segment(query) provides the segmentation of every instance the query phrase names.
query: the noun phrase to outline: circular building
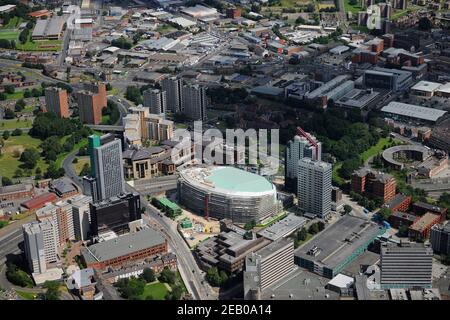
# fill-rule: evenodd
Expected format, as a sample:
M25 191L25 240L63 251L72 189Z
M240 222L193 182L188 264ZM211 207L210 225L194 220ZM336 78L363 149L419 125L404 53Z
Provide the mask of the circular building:
M399 145L387 149L383 151L382 156L385 163L389 166L397 170L400 170L406 167L408 163L415 162L422 162L427 159L431 155L431 151L427 148L423 146L419 145Z
M181 171L178 183L178 193L181 204L193 211L194 213L213 218L220 219L227 218L236 223L245 223L253 221L258 222L277 212L277 199L275 186L265 178L249 172L232 167L220 166L209 166L207 167L198 167L185 169Z

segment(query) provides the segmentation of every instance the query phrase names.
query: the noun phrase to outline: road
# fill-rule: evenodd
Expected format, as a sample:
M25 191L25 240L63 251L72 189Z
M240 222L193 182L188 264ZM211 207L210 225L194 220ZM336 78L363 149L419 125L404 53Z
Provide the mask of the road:
M142 195L146 195L148 194L171 190L177 188L177 183L178 177L176 174L171 176L167 176L156 178L150 179L147 181L143 181L141 180L135 181L133 188Z
M204 279L204 272L200 270L191 251L177 230L177 223L164 216L158 215L159 211L149 204L145 197L141 196L141 204L145 207L148 218L153 219L161 226L171 248L176 253L178 260L178 265L180 273L189 292L193 294L194 298L198 300L206 300L217 299L217 295L207 283ZM137 192L136 190L127 184L126 186L128 192Z

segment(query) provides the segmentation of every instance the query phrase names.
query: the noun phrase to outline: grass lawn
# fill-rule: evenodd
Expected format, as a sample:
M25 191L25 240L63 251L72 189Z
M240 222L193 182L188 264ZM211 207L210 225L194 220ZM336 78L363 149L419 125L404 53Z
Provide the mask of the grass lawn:
M345 12L352 12L352 14L356 14L360 11L362 11L362 9L360 5L359 6L359 2L355 5L351 5L349 2L349 0L344 0L344 8Z
M160 33L168 33L176 30L175 28L169 25L164 24L160 26L158 26L158 27L155 31L159 32Z
M55 162L56 165L59 169L62 165L62 163L67 156L68 154L85 146L89 143L88 142L87 138L81 140L76 144L74 146L70 152L66 152L59 154ZM69 137L70 136L66 136L61 139L61 144L62 146L65 142Z
M0 131L11 130L13 130L19 128L31 128L32 126L32 120L23 120L11 119L9 120L1 120L0 123Z
M25 92L21 91L15 91L14 93L10 94L8 93L6 94L7 100L17 100L23 98L23 93Z
M0 176L5 176L11 178L13 177L15 172L19 167L22 163L20 162L18 157L15 157L16 153L20 154L24 149L29 148L36 148L40 153L41 149L39 147L41 143L41 140L33 138L27 134L23 134L20 136L11 136L9 139L5 140L5 147L3 148L3 152L0 158ZM42 172L45 172L48 166L44 160L40 159L36 167L40 167Z
M22 44L20 42L16 44L16 48L17 50L26 51L57 51L61 50L62 40L37 40L33 41L31 38L31 32L26 43Z
M390 145L389 138L381 138L376 145L373 146L361 154L361 158L364 162L368 160L371 157L376 155L381 152L382 152L384 147Z
M9 40L16 40L18 37L20 32L15 30L9 29L0 29L0 39Z
M37 296L36 294L22 291L18 290L15 290L18 296L19 296L25 300L35 300Z
M1 29L13 29L18 27L22 21L22 18L18 17L19 16L15 16L9 20L8 24L7 24L0 28Z
M77 157L78 161L77 163L73 164L75 170L78 175L79 175L82 169L85 164L90 164L90 161L89 156L83 156L81 157Z
M151 296L156 300L165 300L165 295L169 292L168 285L158 282L153 282L155 283L147 284L145 287L143 294L141 295L144 300L147 296Z
M110 119L110 115L102 115L102 119L101 124L108 124L108 122Z
M345 180L339 175L338 171L342 166L342 162L339 162L333 165L333 167L332 176L333 180L340 184L340 185L345 183Z

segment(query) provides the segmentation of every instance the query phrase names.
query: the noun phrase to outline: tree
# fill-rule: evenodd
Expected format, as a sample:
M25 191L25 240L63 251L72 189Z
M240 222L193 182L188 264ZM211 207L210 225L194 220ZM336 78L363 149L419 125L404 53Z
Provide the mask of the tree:
M2 175L1 181L3 186L8 186L13 184L12 180L10 178L3 176Z
M358 3L357 0L349 0L349 4L352 6L358 5L356 4Z
M23 132L21 129L17 128L12 132L12 136L21 136Z
M29 275L24 271L18 268L16 265L12 264L7 264L7 267L6 276L8 280L9 281L15 285L23 287L29 287L29 288L33 287L33 281Z
M23 176L23 171L19 168L15 170L14 176L15 178L19 178Z
M36 149L32 148L26 148L22 154L21 153L20 161L23 162L24 167L29 169L33 169L36 165L40 157L39 153Z
M118 291L123 298L133 300L138 300L143 293L146 284L144 280L136 278L137 277L132 277L128 278L120 279L115 285L118 289Z
M392 214L392 210L388 208L384 207L383 207L378 211L378 215L382 218L380 219L387 220L388 220L388 219L391 215Z
M15 112L12 110L8 108L8 109L5 110L4 117L6 119L11 119L15 118Z
M26 104L24 100L23 99L19 99L16 103L15 106L15 110L16 112L20 112L25 108Z
M300 241L305 241L307 237L307 230L304 228L301 229L301 230L297 232L297 240Z
M399 236L404 237L408 236L408 232L409 228L408 225L401 225L398 230Z
M141 276L147 283L151 283L152 282L156 279L154 271L150 268L144 268L143 272Z
M221 284L221 278L218 270L217 267L210 267L207 271L206 278L209 283L213 286L220 286Z
M347 204L345 204L343 208L344 208L344 210L345 214L349 214L353 210L351 206Z
M4 92L8 94L13 94L15 92L15 88L14 85L6 85L4 88Z
M4 140L8 140L10 136L10 132L7 130L3 132L2 136Z
M175 272L171 271L169 268L165 267L162 272L161 271L159 278L157 279L161 282L167 283L171 285L175 284L176 279L176 275Z
M43 286L46 290L46 291L43 295L43 299L46 300L59 300L60 298L59 283L56 281L46 281Z
M312 224L309 228L308 232L313 235L318 233L319 231L319 227L317 223L313 223L315 224Z
M83 166L82 170L81 170L79 175L82 176L87 176L89 175L91 170L89 164L87 163L86 162Z
M431 30L432 26L432 22L426 17L424 17L420 19L418 23L418 28L423 31L427 31Z
M244 225L244 229L248 231L252 230L256 225L256 223L253 219L252 221L248 222Z

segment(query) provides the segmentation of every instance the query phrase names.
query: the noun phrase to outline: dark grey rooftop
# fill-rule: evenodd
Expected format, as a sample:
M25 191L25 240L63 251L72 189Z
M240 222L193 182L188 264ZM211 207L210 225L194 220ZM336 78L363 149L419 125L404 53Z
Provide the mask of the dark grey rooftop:
M87 263L91 263L108 260L122 256L158 245L163 244L165 240L160 233L150 228L136 232L124 235L117 238L95 244L91 246L81 248L81 253Z
M318 263L333 269L341 264L346 259L357 249L376 237L383 230L377 224L366 219L348 215L346 215L340 219L329 227L324 230L302 247L296 250L295 256L304 258ZM316 256L307 254L314 246L320 250Z

